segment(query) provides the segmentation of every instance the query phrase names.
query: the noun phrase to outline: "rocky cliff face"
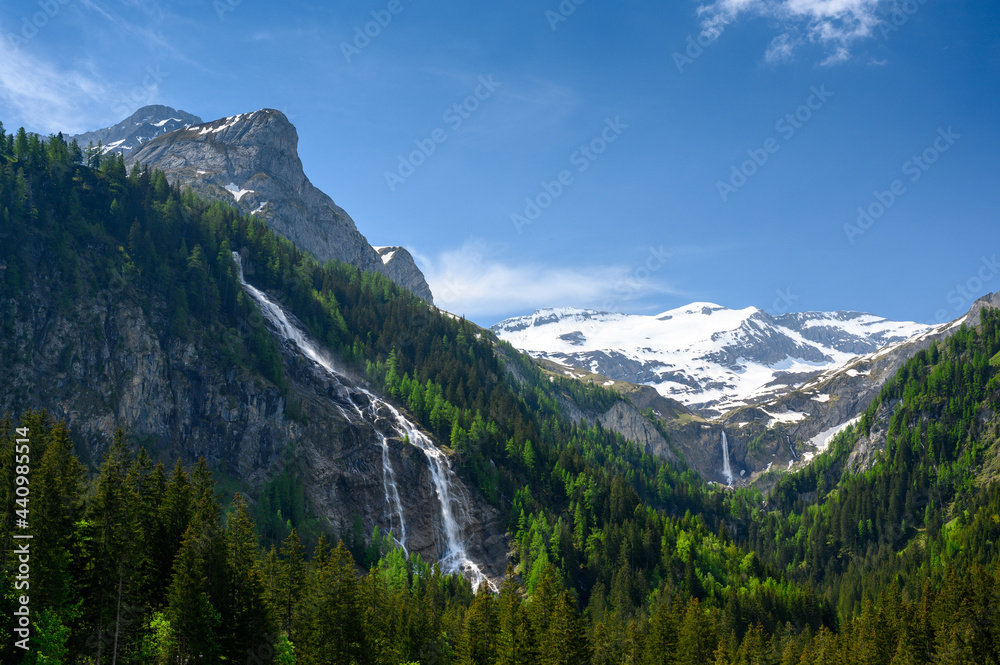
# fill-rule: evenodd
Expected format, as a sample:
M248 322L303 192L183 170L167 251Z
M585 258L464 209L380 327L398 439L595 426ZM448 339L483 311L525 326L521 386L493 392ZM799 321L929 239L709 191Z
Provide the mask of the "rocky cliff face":
M591 426L598 423L605 429L621 434L623 438L634 443L647 454L656 455L671 461L679 459L670 444L648 419L630 402L617 402L609 410L599 413L591 413L583 411L569 397L564 397L560 404L564 415L575 423L583 422Z
M193 125L202 123L202 119L197 116L165 106L153 105L141 108L128 118L113 126L71 137L69 139L76 139L81 148L86 148L91 142L96 146L100 143L104 152L120 153L127 155L144 143L162 135Z
M288 458L284 451L293 447L312 510L336 527L358 513L368 531L377 525L385 532L392 523L384 497L381 443L371 423L341 406L349 399L364 399L352 384L338 384L290 347L282 349L286 371L291 381L290 398L301 404L301 416L287 416L286 399L277 388L253 372L239 366L227 368L220 362L218 342L196 337L185 343L170 335L166 307L118 281L67 304L57 284L37 280L27 287L25 299L0 301L0 316L12 323L0 344L2 350L0 412L19 412L26 408L48 409L56 419L65 419L80 444L78 454L92 465L99 464L117 426L122 426L155 457L169 464L178 457L188 463L203 455L217 472L236 479L252 499L263 482L277 475ZM440 509L425 456L411 445L393 436L388 443L407 525L407 548L433 561L444 555ZM460 483L460 491L468 497L467 549L493 580L503 577L507 554L503 527L483 497Z
M934 327L907 340L889 345L871 354L860 356L843 367L820 374L793 391L730 414L723 420L729 428L749 425L768 426L790 438L800 452L799 461L827 447L834 435L866 410L887 382L916 353L950 336L962 325L974 326L979 324L981 313L985 307L1000 308L1000 293L994 293L978 300L966 315L953 322ZM852 465L867 467L885 444L884 434L875 426L872 436L859 443L862 449L852 456ZM887 420L891 413L881 414Z
M371 247L348 214L308 180L297 153L298 135L294 127L281 112L267 109L203 124L198 117L164 106L147 106L118 125L75 137L82 144L102 142L106 151L123 152L129 164L144 164L164 171L170 180L192 189L205 198L223 201L247 214L255 214L265 219L270 227L321 261L332 259L352 264L364 270L381 273L431 303L433 294L409 252L400 248L387 260Z
M382 260L385 267L385 274L397 284L412 291L415 295L429 302L433 302L432 294L423 274L417 266L411 253L403 247L374 247Z
M304 174L297 152L298 136L296 130L280 111L264 110L191 127L158 138L128 155L128 162L144 164L164 171L171 181L177 181L205 198L222 200L248 213L256 214L266 219L270 227L322 261L333 259L351 264L368 271L384 272L383 262L357 229L352 219L327 196L313 186Z

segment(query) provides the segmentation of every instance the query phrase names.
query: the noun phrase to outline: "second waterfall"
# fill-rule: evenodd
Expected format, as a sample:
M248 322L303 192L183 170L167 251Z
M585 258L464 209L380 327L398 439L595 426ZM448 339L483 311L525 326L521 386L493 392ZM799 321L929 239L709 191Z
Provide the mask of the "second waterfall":
M730 465L729 454L728 440L725 432L723 431L721 435L722 454L723 458L722 474L726 479L728 485L732 485L733 480L733 476Z

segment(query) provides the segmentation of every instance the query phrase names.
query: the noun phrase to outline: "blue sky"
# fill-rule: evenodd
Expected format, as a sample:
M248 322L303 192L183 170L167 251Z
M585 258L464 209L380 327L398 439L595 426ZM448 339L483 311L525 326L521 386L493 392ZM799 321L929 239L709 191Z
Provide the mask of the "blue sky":
M281 109L298 128L302 160L310 179L349 212L371 243L406 245L418 258L441 306L486 325L542 306L574 306L653 314L697 300L780 312L847 309L924 322L956 318L981 294L1000 290L1000 186L1000 5L994 1L872 0L563 1L437 2L374 0L370 2L83 0L6 0L0 10L0 120L41 133L81 131L114 124L144 104L162 103L211 119L267 107Z

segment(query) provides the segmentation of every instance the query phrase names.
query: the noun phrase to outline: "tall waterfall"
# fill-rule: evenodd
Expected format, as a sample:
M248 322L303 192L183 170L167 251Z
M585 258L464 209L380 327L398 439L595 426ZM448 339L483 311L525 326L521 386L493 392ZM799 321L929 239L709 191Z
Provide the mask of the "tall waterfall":
M392 415L390 425L399 437L422 451L427 459L433 485L441 507L442 528L447 550L440 559L442 571L448 574L457 572L463 574L477 589L484 581L495 589L494 585L475 562L471 560L465 548L464 527L469 517L468 498L459 484L446 455L413 423L394 407L363 387L351 387L368 398L364 408L356 403L352 395L348 401L360 417L370 424L382 446L383 480L386 502L393 528L398 521L400 529L397 541L405 551L406 534L405 521L389 453L388 438L374 425L380 417L378 412L384 409ZM263 315L274 327L281 337L293 343L305 356L324 369L342 386L344 378L335 368L322 349L289 320L280 306L268 299L266 295L245 281L240 254L233 252L242 285L259 306Z
M728 442L726 434L723 430L721 437L723 460L722 474L727 480L727 484L732 485L733 477L730 465Z

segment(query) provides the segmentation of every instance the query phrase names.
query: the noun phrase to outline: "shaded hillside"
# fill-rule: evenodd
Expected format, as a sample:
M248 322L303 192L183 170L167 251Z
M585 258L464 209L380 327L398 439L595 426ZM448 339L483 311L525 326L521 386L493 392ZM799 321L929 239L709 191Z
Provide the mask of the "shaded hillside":
M5 589L11 589L15 528L16 425L38 433L30 509L37 540L35 643L44 659L155 662L257 658L287 663L290 650L304 663L684 662L717 663L851 661L859 653L872 662L969 662L998 655L996 555L1000 494L994 485L999 327L994 313L908 362L859 424L811 467L780 482L767 506L751 488L733 492L710 487L693 471L649 452L600 423L575 422L566 400L585 413L608 413L624 402L618 392L551 375L471 323L445 315L383 277L338 262L322 265L251 217L170 186L163 174L109 159L97 170L79 164L72 144L0 132L0 305L3 309L3 407L16 415L4 424L0 477ZM378 423L388 421L389 404L419 425L460 478L482 520L468 522L494 567L508 563L489 534L502 532L512 572L496 597L483 584L475 598L462 578L444 579L422 555L407 557L383 535L390 524ZM336 380L260 318L259 301L246 295L233 251L241 258L246 281L295 320L340 370ZM390 427L387 457L423 506L441 502L417 465L405 460L416 448ZM38 662L12 647L15 596L2 596L4 662ZM357 394L377 395L374 419L344 417ZM325 537L307 549L281 526L283 516ZM849 460L861 437L876 442L871 464ZM442 557L431 520L421 527L432 561ZM27 410L46 406L68 429ZM350 547L328 547L327 535Z

